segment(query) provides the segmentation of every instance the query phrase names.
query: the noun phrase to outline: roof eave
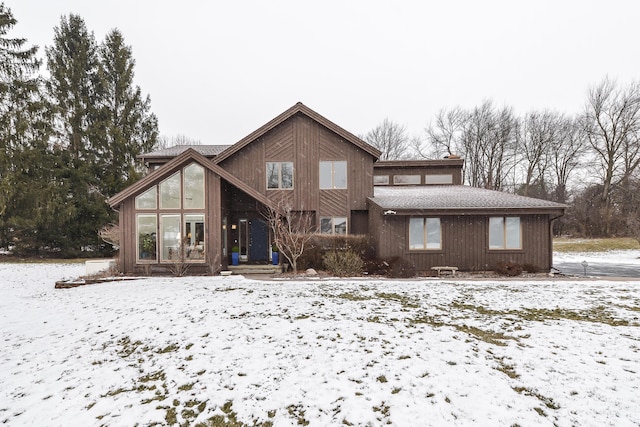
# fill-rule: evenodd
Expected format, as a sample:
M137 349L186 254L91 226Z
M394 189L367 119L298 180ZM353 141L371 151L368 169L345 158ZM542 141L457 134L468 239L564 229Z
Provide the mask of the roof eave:
M324 126L369 154L377 160L383 154L379 150L363 141L356 136L327 119L314 111L300 102L293 106L237 142L219 154L213 159L214 163L218 164L231 156L255 140L259 138L296 114L301 113L314 120Z

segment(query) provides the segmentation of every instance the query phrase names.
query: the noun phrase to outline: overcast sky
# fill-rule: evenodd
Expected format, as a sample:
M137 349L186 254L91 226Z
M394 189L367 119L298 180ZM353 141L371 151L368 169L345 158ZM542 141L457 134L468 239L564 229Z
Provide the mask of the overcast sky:
M640 3L636 0L558 0L326 1L292 1L36 0L4 0L19 22L9 36L26 38L44 54L44 47L52 45L53 35L62 15L73 13L81 16L99 43L110 29L120 29L136 60L136 84L150 97L163 135L185 135L206 144L232 144L299 101L353 133L364 134L387 117L406 126L411 135L420 135L440 108L459 106L470 108L492 98L499 105L513 106L517 113L546 108L572 114L583 107L587 89L607 75L625 84L640 77Z

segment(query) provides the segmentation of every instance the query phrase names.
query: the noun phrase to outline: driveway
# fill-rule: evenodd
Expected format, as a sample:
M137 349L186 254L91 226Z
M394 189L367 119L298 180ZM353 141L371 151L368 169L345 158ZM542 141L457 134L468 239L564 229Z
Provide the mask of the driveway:
M600 262L592 260L588 262L586 270L586 276L616 277L635 278L640 278L640 266L637 264L632 264L605 262ZM585 273L585 269L581 264L581 262L567 261L556 261L553 266L562 273L570 275L583 276Z

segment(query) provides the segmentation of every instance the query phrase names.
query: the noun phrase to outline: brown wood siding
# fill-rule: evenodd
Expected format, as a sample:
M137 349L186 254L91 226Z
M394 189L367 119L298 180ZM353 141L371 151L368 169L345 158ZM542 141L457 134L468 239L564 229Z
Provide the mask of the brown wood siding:
M318 212L318 216L350 216L350 210L366 210L366 199L373 195L373 156L354 145L305 115L298 114L277 126L235 154L221 162L222 167L272 200L289 199L293 204L295 210ZM347 190L319 190L319 162L323 160L346 160L348 164L347 177ZM294 190L266 190L265 166L267 161L294 161Z
M408 168L402 167L394 168L390 167L380 168L376 168L374 172L376 176L389 176L389 185L393 186L393 177L396 175L421 175L421 185L425 185L425 175L443 175L448 174L452 175L452 185L462 185L462 175L460 167L429 166L430 167L418 168Z
M206 262L211 268L211 272L216 271L226 267L226 260L223 259L222 250L222 218L221 203L222 205L221 182L220 177L210 171L206 170L205 218L206 228L205 228L207 248L206 249Z
M522 250L488 250L488 216L469 215L449 216L440 216L442 235L442 249L431 251L408 251L408 230L409 216L381 216L380 210L370 212L370 234L376 245L376 251L379 257L384 258L399 256L414 264L417 271L430 271L431 267L441 265L455 266L464 271L474 271L493 270L499 261L534 265L542 271L548 271L551 267L549 220L548 215L520 215L522 231Z
M319 200L320 200L318 212L318 216L347 216L348 212L348 190L319 190Z
M204 213L205 217L206 249L205 267L201 264L194 263L193 268L205 272L210 264L214 270L219 269L222 261L220 254L221 246L221 199L220 178L216 174L205 168L205 206ZM181 169L187 164L184 164L140 190L140 192L126 199L120 206L121 239L120 256L121 267L124 273L131 274L140 273L142 269L141 264L137 263L137 220L136 213L143 213L156 214L159 225L159 214L164 213L164 210L156 209L136 211L135 206L135 196L156 185L177 170ZM203 212L199 209L181 210L171 210L170 212L183 215L190 212ZM166 270L166 264L161 268ZM156 266L159 264L151 264Z

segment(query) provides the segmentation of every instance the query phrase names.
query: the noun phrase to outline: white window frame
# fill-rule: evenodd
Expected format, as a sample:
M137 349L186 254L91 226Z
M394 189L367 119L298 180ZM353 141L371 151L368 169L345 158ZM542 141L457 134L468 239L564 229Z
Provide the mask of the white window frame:
M420 185L421 183L421 175L411 174L405 174L401 175L394 175L393 180L394 185Z
M335 235L348 235L348 218L339 216L323 216L319 218L319 228L320 234ZM326 232L322 231L322 225L323 221L329 220L331 225L331 232ZM336 233L336 226L342 223L346 224L345 225L345 233ZM344 219L344 221L340 220Z
M388 185L390 184L390 180L389 175L374 175L374 179L373 177L374 182L374 186L379 185Z
M441 219L438 217L411 217L409 220L408 231L409 251L435 251L442 250L442 228ZM412 243L412 230L414 227L418 227L417 231L421 234L421 243ZM433 239L433 233L429 233L431 227L437 226L437 239Z
M319 185L321 190L342 189L348 189L348 169L347 160L323 161L325 160L319 162ZM336 182L340 178L336 176L337 166L341 166L344 165L344 186L340 186L340 184ZM327 186L322 182L327 180L327 178L323 179L322 172L323 174L323 166L330 166L330 182ZM342 172L341 170L338 172Z
M488 242L490 250L522 250L522 225L521 218L516 216L502 216L498 217L489 217L489 227L488 231L489 235L489 240ZM512 236L513 230L517 230L517 236ZM514 238L517 238L517 244L514 244Z
M426 174L424 177L425 181L425 185L449 185L453 184L453 174Z
M266 182L266 186L267 190L293 190L294 186L294 169L293 162L287 161L270 161L266 163L265 174ZM283 187L282 174L282 165L284 164L290 165L291 171L291 187ZM277 171L278 187L270 187L269 174L269 165L275 165Z

